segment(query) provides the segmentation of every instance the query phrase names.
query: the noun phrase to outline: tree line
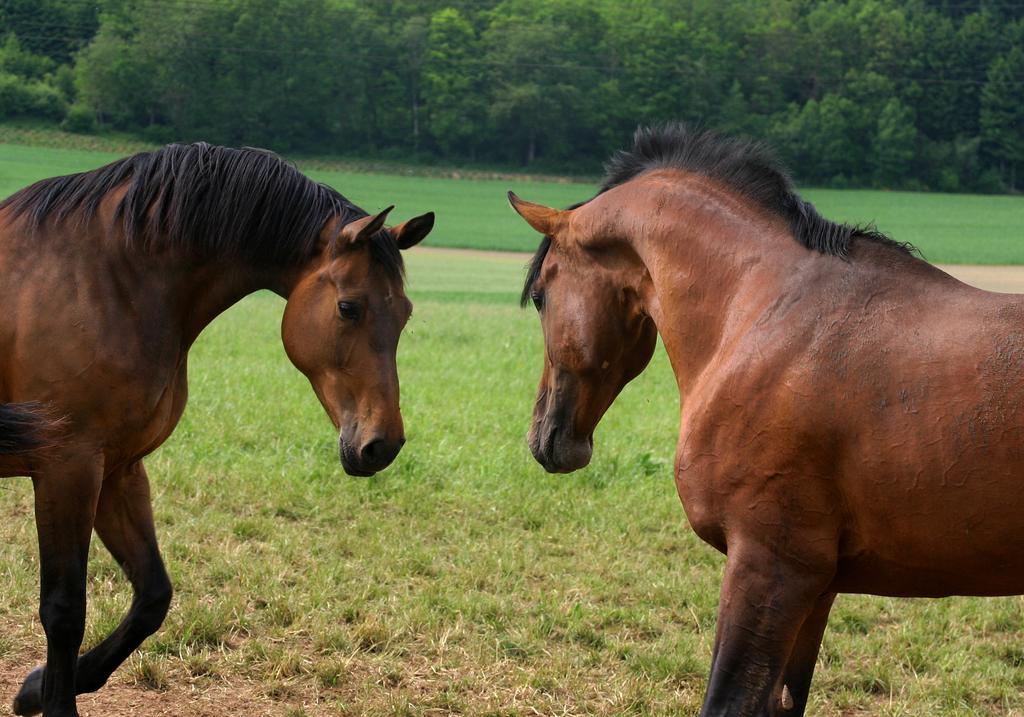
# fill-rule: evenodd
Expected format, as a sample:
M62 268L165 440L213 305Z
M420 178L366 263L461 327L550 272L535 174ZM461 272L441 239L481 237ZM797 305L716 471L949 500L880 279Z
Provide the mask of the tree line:
M1024 0L395 0L0 0L0 119L46 119L78 133L113 128L156 141L203 139L223 144L264 146L282 151L373 156L406 160L529 166L536 171L595 171L609 152L623 145L638 124L678 119L770 141L803 183L960 191L1015 191L1024 186Z

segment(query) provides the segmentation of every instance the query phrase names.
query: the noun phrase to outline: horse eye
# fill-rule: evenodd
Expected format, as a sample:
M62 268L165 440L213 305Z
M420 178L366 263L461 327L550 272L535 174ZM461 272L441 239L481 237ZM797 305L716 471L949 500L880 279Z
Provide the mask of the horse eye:
M362 316L362 308L358 303L342 301L338 303L338 309L340 316L344 319L352 321L356 321Z
M535 291L531 293L531 299L535 307L538 312L543 308L544 302L544 298L542 293Z

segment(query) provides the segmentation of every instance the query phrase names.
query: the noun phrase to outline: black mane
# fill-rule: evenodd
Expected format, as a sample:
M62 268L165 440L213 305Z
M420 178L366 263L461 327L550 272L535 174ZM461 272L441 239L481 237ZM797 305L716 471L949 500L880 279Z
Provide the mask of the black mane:
M606 174L598 195L649 171L664 168L678 169L704 176L723 184L787 220L794 238L806 248L848 260L854 240L863 239L882 244L904 253L914 253L913 245L894 241L872 227L833 222L822 217L813 206L798 195L788 174L767 146L758 142L725 136L709 130L695 130L683 124L669 124L636 130L632 149L617 151L605 166ZM531 263L520 302L525 306L550 244L550 237L545 237Z
M39 227L48 219L85 222L95 214L105 196L122 185L128 188L116 208L115 221L121 221L126 246L143 251L178 250L206 258L235 258L259 265L293 265L313 256L320 233L328 221L337 215L340 226L368 214L330 187L311 180L272 152L247 148L236 149L197 143L168 145L158 150L140 153L88 172L41 180L0 203L0 208L11 208L15 216L25 216L33 229ZM403 276L403 264L397 245L385 231L369 244L374 257L394 278Z

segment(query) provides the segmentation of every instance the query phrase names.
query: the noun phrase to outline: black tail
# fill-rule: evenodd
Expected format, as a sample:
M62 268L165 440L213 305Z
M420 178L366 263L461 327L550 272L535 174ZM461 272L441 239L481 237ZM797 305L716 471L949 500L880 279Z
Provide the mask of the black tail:
M0 404L0 455L23 454L43 449L52 444L56 425L42 404L34 403Z

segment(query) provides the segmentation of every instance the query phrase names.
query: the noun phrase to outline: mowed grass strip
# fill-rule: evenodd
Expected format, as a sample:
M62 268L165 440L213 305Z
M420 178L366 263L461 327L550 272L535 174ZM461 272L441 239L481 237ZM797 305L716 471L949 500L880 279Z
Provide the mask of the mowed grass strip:
M457 179L313 170L308 175L334 187L369 211L396 204L395 219L402 219L428 211L437 212L437 227L428 244L437 246L524 251L532 251L538 242L533 232L507 207L506 194L509 188L530 201L561 207L592 197L595 185L536 181L531 179ZM806 189L803 194L831 219L861 224L872 223L897 240L913 243L933 263L988 264L1024 264L1024 197L935 194L857 190ZM105 152L0 144L0 198L38 179L96 167L121 156Z
M708 671L723 558L690 531L671 479L679 402L673 376L661 350L646 373L627 388L597 431L594 465L572 476L548 476L532 461L524 442L543 350L536 317L514 306L523 267L517 257L461 257L414 251L408 256L411 294L416 306L398 355L409 443L391 469L369 480L346 477L339 468L334 433L304 378L291 367L279 342L281 299L258 293L226 313L201 336L190 356L191 401L177 433L149 459L159 534L177 594L167 623L114 678L143 690L162 691L173 684L204 692L236 681L258 686L283 715L492 715L688 715L697 712ZM1024 710L1024 602L1020 598L907 601L843 595L837 604L822 652L811 708L818 715L1014 715ZM0 592L0 659L26 665L42 657L44 641L37 619L37 560L28 480L0 481ZM112 629L129 604L129 588L113 561L95 544L90 563L88 644L94 644Z

